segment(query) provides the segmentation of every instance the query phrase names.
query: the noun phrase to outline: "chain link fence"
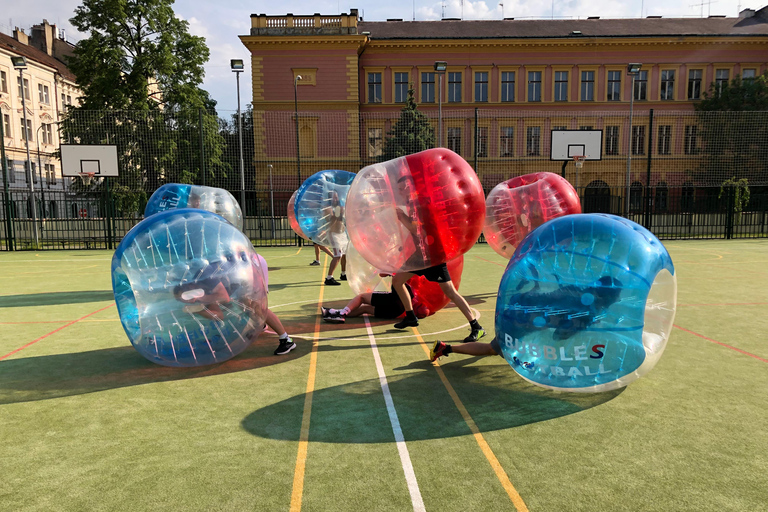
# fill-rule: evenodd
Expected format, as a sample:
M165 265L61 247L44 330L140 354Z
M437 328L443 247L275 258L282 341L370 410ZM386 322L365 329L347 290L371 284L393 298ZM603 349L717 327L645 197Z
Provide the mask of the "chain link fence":
M768 237L768 112L726 112L704 113L634 110L631 128L629 112L571 112L517 111L479 108L466 110L374 112L342 111L243 111L241 148L236 112L180 111L176 112L72 111L51 135L69 144L114 144L118 148L120 176L86 184L78 178L61 178L58 153L43 129L43 144L30 133L30 166L24 146L5 145L0 236L1 250L81 248L113 248L131 227L141 220L146 200L164 183L189 183L225 188L241 202L245 216L245 232L258 245L300 245L286 218L287 201L302 181L320 170L338 169L356 172L364 166L437 144L459 152L475 169L487 193L497 184L518 175L546 171L564 175L578 190L584 211L620 214L646 226L662 238ZM602 130L602 159L576 167L572 162L550 161L551 130Z

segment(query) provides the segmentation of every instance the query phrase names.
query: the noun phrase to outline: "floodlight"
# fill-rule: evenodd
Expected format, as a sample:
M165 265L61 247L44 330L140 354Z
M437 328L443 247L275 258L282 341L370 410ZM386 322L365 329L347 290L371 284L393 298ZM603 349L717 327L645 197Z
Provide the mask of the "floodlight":
M244 61L241 59L231 59L231 70L234 72L243 71L244 69Z
M23 69L27 67L27 65L26 58L22 56L12 56L11 59L14 68L19 69Z
M639 73L640 69L641 69L642 65L641 63L629 63L627 67L628 74L629 74L633 75Z
M446 71L447 67L447 62L445 61L436 61L434 64L434 70L439 73L443 73Z

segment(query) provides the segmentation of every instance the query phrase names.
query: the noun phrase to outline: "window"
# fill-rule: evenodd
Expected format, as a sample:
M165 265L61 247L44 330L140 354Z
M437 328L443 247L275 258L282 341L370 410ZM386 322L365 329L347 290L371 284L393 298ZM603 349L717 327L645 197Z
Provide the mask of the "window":
M629 207L631 212L641 212L643 209L643 187L642 183L638 182L633 182L630 187Z
M605 149L606 155L619 155L619 126L605 126Z
M7 75L5 71L0 71L0 92L5 93L9 92L8 91L7 84Z
M715 73L715 90L717 95L721 94L723 89L728 85L729 77L729 70L725 69L717 69Z
M658 131L658 155L671 155L671 125L660 125Z
M23 117L20 121L21 130L22 136L22 140L27 140L34 143L32 136L32 127L31 120L28 119L26 122L26 131L25 128L25 123Z
M644 155L645 143L644 145L645 133L645 126L632 126L632 130L631 151L633 155Z
M24 99L30 100L29 81L25 78L23 81L23 95ZM17 77L18 94L20 98L22 95L22 81L20 77Z
M594 101L594 71L581 71L581 101Z
M32 182L37 185L38 179L36 165L33 161L31 167L31 173L28 174L30 174L32 178ZM29 168L28 162L26 160L24 163L24 167L25 175L26 175Z
M461 154L461 128L457 127L449 127L447 130L447 144L448 148L458 154Z
M55 166L52 164L44 164L45 173L46 177L46 181L48 185L55 185L56 181Z
M568 126L553 126L552 125L551 130L562 131L569 129L566 127Z
M478 127L477 132L477 157L488 157L488 127Z
M10 183L15 183L16 181L15 163L13 160L9 159L7 161L8 178Z
M61 96L61 102L63 107L65 107L72 104L72 101L71 96L64 93L62 93ZM66 110L66 108L63 109Z
M43 144L53 144L53 133L52 129L51 124L43 124L41 129L42 135L42 140Z
M383 145L382 128L368 128L368 157L373 158L378 157L382 155Z
M684 142L684 150L685 154L693 155L698 154L697 139L697 125L685 125Z
M666 182L659 182L656 187L654 204L656 212L666 212L667 208L668 190Z
M501 102L515 102L515 72L501 72Z
M674 90L675 70L661 70L661 81L660 100L674 100Z
M700 99L701 95L702 70L689 70L688 89L688 100L696 100Z
M568 101L568 71L555 71L555 78L554 101Z
M635 79L634 88L634 99L639 101L643 100L647 100L647 89L648 71L639 71Z
M680 207L682 212L690 213L694 211L695 201L695 189L690 181L686 181L683 185L681 193L680 202Z
M475 102L488 102L488 72L475 72Z
M39 102L43 104L50 104L49 93L49 86L42 84L38 84Z
M402 103L406 102L408 91L409 74L406 72L395 72L394 75L394 93L395 97L394 101L397 103Z
M579 130L585 131L589 131L593 130L593 126L589 125L579 126Z
M378 72L374 73L368 73L368 103L382 103L382 74Z
M532 126L527 128L526 139L526 154L529 156L540 156L541 132L541 128L537 126Z
M448 75L448 95L447 102L462 102L462 72L449 72Z
M4 133L5 137L12 137L11 124L10 115L8 114L3 114L3 123ZM4 141L0 141L1 144Z
M435 73L429 72L421 72L421 103L435 103Z
M751 80L755 78L756 76L756 69L754 68L747 68L742 70L742 72L741 76L743 80Z
M500 136L500 142L499 157L514 157L514 128L510 126L501 127Z
M537 102L541 101L541 71L532 71L528 73L528 102Z
M607 84L607 101L620 101L621 97L621 71L608 71L607 76L608 83Z

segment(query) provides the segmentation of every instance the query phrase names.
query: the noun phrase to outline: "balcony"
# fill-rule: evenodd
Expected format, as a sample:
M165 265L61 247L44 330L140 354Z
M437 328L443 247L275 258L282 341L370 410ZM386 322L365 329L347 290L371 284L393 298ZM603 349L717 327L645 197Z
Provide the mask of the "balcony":
M328 16L317 13L310 16L295 16L290 13L284 16L269 16L265 14L255 14L251 15L252 26L250 32L251 36L285 36L308 35L342 35L357 34L358 9L351 9L349 14L344 13L340 15Z

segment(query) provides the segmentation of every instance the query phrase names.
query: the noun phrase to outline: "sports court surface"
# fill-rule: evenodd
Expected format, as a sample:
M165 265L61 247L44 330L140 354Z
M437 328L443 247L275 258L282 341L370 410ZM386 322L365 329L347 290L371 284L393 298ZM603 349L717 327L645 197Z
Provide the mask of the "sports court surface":
M359 318L338 326L319 321L319 303L341 306L352 296L348 286L321 286L327 265L310 268L311 248L265 248L260 251L270 266L270 304L299 345L289 356L273 356L278 337L265 332L245 353L221 365L192 369L165 368L146 361L131 347L118 319L111 289L109 251L0 253L0 510L263 510L404 511L408 510L653 511L768 511L768 240L744 241L667 241L678 275L678 304L674 330L660 363L649 374L622 390L597 394L568 394L541 389L525 382L499 357L478 358L453 354L434 365L427 360L434 339L457 341L469 332L458 309L447 307L409 331L395 331L389 321ZM491 337L497 287L507 262L482 243L466 254L461 289Z

